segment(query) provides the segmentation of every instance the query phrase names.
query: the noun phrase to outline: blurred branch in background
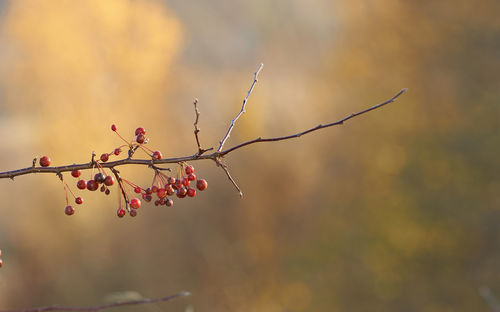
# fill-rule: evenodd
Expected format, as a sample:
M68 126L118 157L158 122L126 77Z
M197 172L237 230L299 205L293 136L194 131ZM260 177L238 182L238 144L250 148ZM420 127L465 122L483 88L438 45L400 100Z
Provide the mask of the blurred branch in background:
M18 310L0 310L0 312L34 312L57 311L66 311L95 312L113 308L128 306L139 305L151 303L155 303L164 302L172 300L176 298L190 296L191 293L184 291L168 296L159 298L134 300L127 301L123 301L111 303L98 306L86 307L65 307L54 305L51 306L34 308Z
M478 291L480 295L483 299L488 305L493 312L500 312L500 304L496 297L489 287L487 286L481 286Z

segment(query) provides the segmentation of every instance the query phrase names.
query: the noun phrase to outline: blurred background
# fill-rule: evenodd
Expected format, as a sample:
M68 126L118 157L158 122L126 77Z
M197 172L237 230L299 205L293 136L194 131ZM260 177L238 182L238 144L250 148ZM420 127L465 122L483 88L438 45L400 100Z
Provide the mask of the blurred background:
M410 89L397 102L338 126L286 142L248 146L227 156L227 163L245 195L241 200L221 170L208 161L194 163L198 176L208 180L209 188L192 199L176 200L173 208L144 204L136 218L117 219L117 189L109 196L82 192L85 202L71 218L64 214L65 196L61 182L53 175L31 175L0 181L0 244L4 266L0 271L0 308L9 309L56 304L83 306L107 302L114 292L133 291L137 296L161 297L186 289L194 295L163 304L135 307L130 311L491 311L477 290L485 285L500 299L500 187L498 154L500 150L500 2L495 0L471 1L365 1L299 0L255 1L110 0L64 1L24 0L0 2L0 170L5 171L29 166L34 156L49 155L54 165L88 162L92 151L103 154L122 143L109 129L113 122L127 139L138 125L147 128L151 148L162 150L165 158L195 153L193 98L199 98L201 140L204 147L216 146L239 108L259 63L266 64L244 114L226 146L254 138L286 135L337 119L388 99L405 86ZM151 182L151 169L129 166L120 168L124 177L143 186ZM75 179L66 173L65 178L72 187Z

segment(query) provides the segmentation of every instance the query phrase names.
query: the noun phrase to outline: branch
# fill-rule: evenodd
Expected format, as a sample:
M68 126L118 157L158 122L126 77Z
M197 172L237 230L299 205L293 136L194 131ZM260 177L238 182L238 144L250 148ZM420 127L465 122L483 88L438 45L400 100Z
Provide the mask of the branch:
M198 134L200 131L200 129L198 127L198 122L200 114L200 113L197 107L198 100L196 98L193 102L195 111L196 117L194 124L194 133L198 149L197 156L201 156L203 154L208 151L213 150L213 147L212 147L208 149L203 149L201 146Z
M404 88L395 95L390 99L386 101L359 112L350 114L342 119L334 122L323 125L321 124L317 126L301 132L294 134L280 137L268 138L259 138L239 144L221 152L220 155L223 156L235 150L251 144L262 142L273 142L297 138L303 135L322 129L327 128L332 126L341 125L346 121L357 116L361 115L376 109L393 102L401 95L409 89Z
M254 79L249 90L248 91L246 96L244 100L243 101L242 106L240 111L233 120L232 120L225 136L221 139L220 144L217 150L218 153L222 150L225 143L229 137L233 128L234 128L235 123L239 118L245 111L245 107L248 100L254 88L254 87L258 80L258 76L263 67L263 66L262 62L259 67L255 73L254 74Z
M98 306L86 307L66 307L54 305L51 306L34 308L19 310L0 310L0 312L34 312L57 311L81 311L94 312L117 307L137 305L169 301L176 298L188 296L192 295L188 292L183 291L176 294L165 297L159 298L135 300L130 301L118 302L111 303Z
M348 120L358 116L380 108L383 106L393 102L401 95L407 91L406 87L400 91L390 99L386 101L359 112L351 114L338 121L324 125L320 125L298 133L280 137L268 138L259 138L245 142L239 144L222 151L217 151L210 154L185 156L183 157L167 158L153 161L157 164L178 163L199 160L215 160L245 146L262 142L272 142L286 140L299 137L306 134L322 129L342 124ZM8 178L12 179L17 176L35 173L51 173L58 174L78 169L81 170L90 169L95 165L91 162L87 163L53 167L35 167L31 166L26 168L10 171L0 172L0 179ZM151 159L135 159L127 158L120 160L102 163L101 166L105 168L113 168L117 166L128 165L138 165L151 166Z

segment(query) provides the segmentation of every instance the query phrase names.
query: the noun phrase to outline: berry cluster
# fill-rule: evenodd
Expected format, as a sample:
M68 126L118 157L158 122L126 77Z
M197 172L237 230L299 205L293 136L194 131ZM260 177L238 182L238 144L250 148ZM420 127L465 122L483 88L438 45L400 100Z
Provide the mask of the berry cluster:
M99 190L108 196L111 192L110 187L114 185L117 178L121 194L119 205L117 212L118 217L124 217L127 212L133 217L137 215L137 210L141 205L141 200L130 195L134 193L140 195L144 201L151 202L156 195L154 203L156 206L163 205L171 207L173 205L173 201L171 197L175 195L179 198L191 197L195 197L197 190L202 191L207 188L207 181L203 179L198 179L194 171L194 167L183 162L179 164L176 178L164 174L160 171L171 169L152 166L155 172L151 186L145 189L120 176L118 172L112 167L108 168L112 173L108 174L102 164L108 161L111 156L117 156L121 154L123 148L128 148L128 158L132 157L136 150L140 149L150 156L152 161L163 159L160 151L153 151L145 146L149 140L146 136L146 132L144 128L140 127L135 130L134 139L130 142L126 140L118 133L116 125L112 125L111 130L117 134L126 144L116 147L109 153L102 153L98 161L93 159L92 163L94 164L88 180L82 179L82 170L71 170L71 176L77 179L76 185L77 189L82 190L94 191ZM64 181L61 174L60 177L63 182L66 195L66 201L65 214L69 216L75 214L75 208L69 204L68 193L72 195L76 204L79 205L83 204L83 198L75 195L71 189ZM46 167L50 165L50 158L46 156L42 156L39 162L42 167ZM196 187L191 186L192 182ZM96 169L98 173L94 173Z

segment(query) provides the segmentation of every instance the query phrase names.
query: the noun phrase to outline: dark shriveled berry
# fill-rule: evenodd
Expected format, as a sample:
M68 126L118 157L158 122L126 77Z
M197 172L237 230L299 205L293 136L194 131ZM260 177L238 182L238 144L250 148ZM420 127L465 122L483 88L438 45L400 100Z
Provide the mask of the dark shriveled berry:
M39 162L42 167L48 167L50 165L51 161L51 160L48 156L44 156L40 158Z
M97 173L94 177L94 180L98 183L103 183L105 179L105 175L102 173L101 172Z
M69 216L74 214L75 211L73 207L68 205L68 206L65 207L65 214Z
M105 194L108 195L110 194L110 190L108 189L106 189Z
M133 217L137 216L137 211L135 209L131 209L129 213L131 217Z
M75 197L75 203L78 204L82 204L83 203L83 199L81 197L77 197L76 199Z

